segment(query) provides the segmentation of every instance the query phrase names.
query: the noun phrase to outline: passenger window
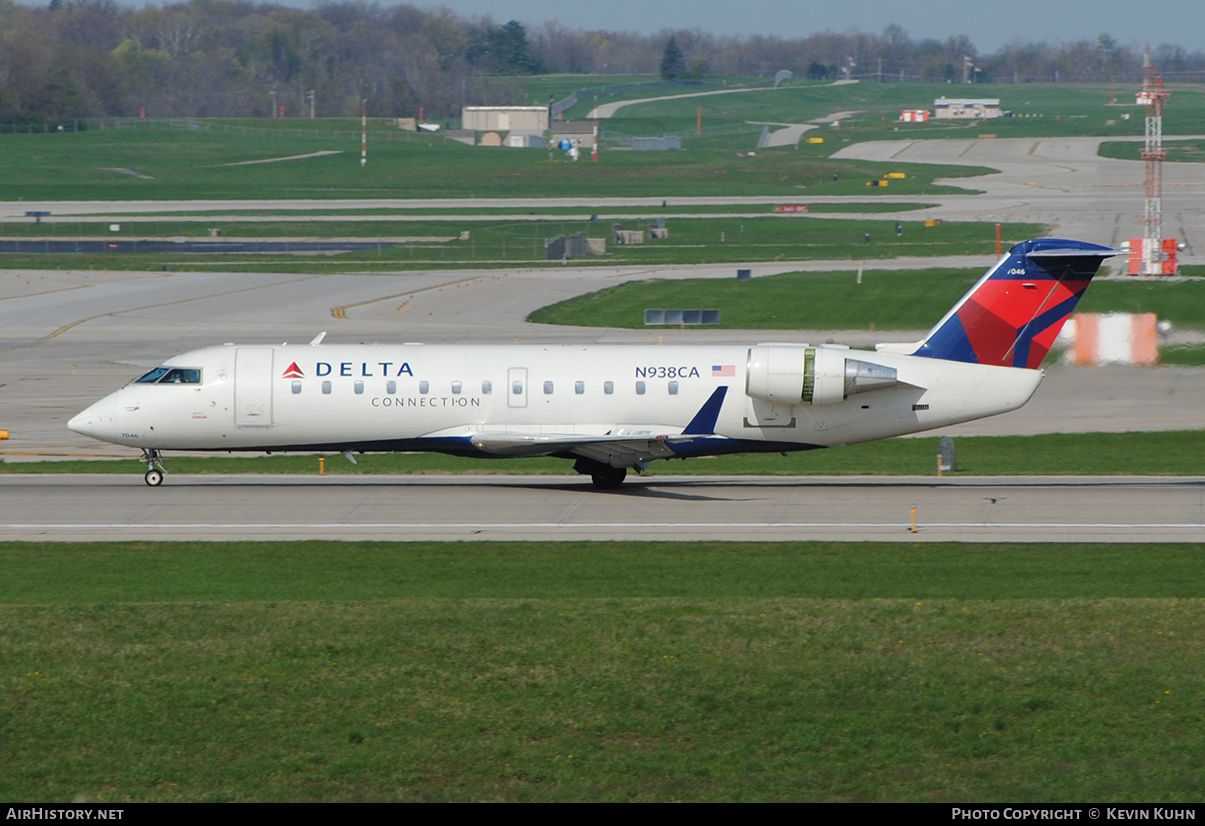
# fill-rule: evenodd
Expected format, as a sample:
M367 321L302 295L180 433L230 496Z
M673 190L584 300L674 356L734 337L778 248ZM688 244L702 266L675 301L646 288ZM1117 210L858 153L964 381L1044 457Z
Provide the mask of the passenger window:
M614 381L605 381L604 384L604 393L609 395L614 393Z
M419 390L420 394L428 394L429 390L429 383L426 379L419 382Z
M545 381L543 384L543 391L545 395L551 395L554 391L554 385L552 381Z
M353 385L355 394L363 394L364 390L364 382L360 380L356 380Z
M322 382L321 389L322 393L327 395L331 394L332 390L332 384L330 380L326 380Z
M395 380L389 380L386 384L386 390L387 394L391 395L396 394L396 390L397 384Z
M677 395L679 390L679 383L676 381L670 381L668 384L668 391L670 395Z
M514 381L512 387L512 394L517 395L523 395L523 381Z
M302 382L298 381L293 381L291 386L293 394L300 394L302 390Z
M459 381L453 381L451 388L453 394L460 394L462 387L462 383Z
M646 383L643 381L636 381L636 392L639 396L645 394L646 390Z
M585 382L580 380L575 382L574 388L575 390L575 394L579 395L584 394L585 390Z
M482 380L482 392L484 395L488 395L492 393L492 380Z

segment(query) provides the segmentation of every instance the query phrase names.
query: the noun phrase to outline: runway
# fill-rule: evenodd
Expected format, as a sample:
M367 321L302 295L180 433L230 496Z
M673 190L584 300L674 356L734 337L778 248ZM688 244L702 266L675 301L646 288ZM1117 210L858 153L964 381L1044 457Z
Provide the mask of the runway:
M596 493L584 477L170 477L162 489L147 489L140 477L0 475L0 523L7 539L93 539L658 539L1008 541L1200 541L1205 538L1201 479L885 479L655 477L630 480L619 492ZM132 456L132 450L96 443L67 430L66 421L85 406L177 352L209 344L304 341L328 330L328 342L530 343L553 342L680 344L702 341L831 341L864 348L880 341L915 341L924 330L655 331L552 327L523 322L537 307L619 283L656 278L733 278L736 264L678 266L521 268L352 274L1 271L0 285L0 427L13 435L0 445L0 462L71 456ZM1051 224L1062 236L1113 244L1132 234L1132 216L1141 211L1142 163L1097 158L1098 139L875 142L848 147L838 157L992 166L1001 172L960 182L983 193L891 199L939 204L908 218L1036 221ZM1018 412L940 430L929 435L970 436L1102 431L1198 429L1205 403L1202 368L1053 367L1032 401ZM474 207L531 206L530 202L484 200L451 202L91 203L44 205L57 215L246 209ZM1205 186L1205 164L1169 166L1167 207L1194 259L1193 240L1205 227L1198 195ZM850 268L847 262L764 262L751 265L754 278L791 270ZM870 262L867 267L935 266L988 267L988 258ZM781 198L675 199L674 204L730 202L736 209ZM638 204L661 210L661 199L597 199L582 208ZM0 215L37 205L0 203ZM540 207L565 207L578 201L549 199ZM910 532L911 507L917 507L917 533ZM815 198L816 203L867 199Z
M507 541L624 540L694 542L713 540L772 542L787 541L1144 542L1199 542L1205 539L1205 478L952 477L655 477L629 480L619 491L598 492L581 476L410 476L388 477L246 476L171 476L161 488L146 488L140 476L0 475L0 531L9 540L48 541L146 540L188 542L250 540Z

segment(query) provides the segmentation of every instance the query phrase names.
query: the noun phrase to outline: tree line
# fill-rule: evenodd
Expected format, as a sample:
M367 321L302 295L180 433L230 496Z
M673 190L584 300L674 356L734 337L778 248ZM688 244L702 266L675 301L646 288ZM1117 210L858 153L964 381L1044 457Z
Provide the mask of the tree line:
M650 35L574 30L555 22L529 28L514 20L501 25L488 17L461 18L445 8L426 10L407 5L385 7L357 0L323 3L310 10L244 0L203 0L133 9L108 0L54 0L37 8L0 0L0 122L44 122L92 116L206 117L357 116L365 104L376 115L455 118L464 104L524 103L521 76L547 73L658 74L673 80L717 76L771 77L782 69L812 79L994 83L1103 81L1139 83L1144 57L1137 47L1122 45L1109 35L1071 43L1017 42L983 56L966 36L915 40L895 23L878 34L821 32L800 38L718 35L687 29ZM1162 43L1150 55L1167 81L1205 81L1205 54Z

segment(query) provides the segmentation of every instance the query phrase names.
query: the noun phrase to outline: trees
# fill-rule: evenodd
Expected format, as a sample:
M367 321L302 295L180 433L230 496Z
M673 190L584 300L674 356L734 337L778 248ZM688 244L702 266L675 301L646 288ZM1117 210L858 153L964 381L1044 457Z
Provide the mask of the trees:
M375 115L414 115L421 106L429 118L455 117L463 103L518 103L525 97L520 76L551 71L609 74L653 74L674 82L705 74L769 78L782 68L817 81L841 77L960 82L978 70L977 81L1092 80L1141 81L1141 55L1106 34L1072 43L1015 42L988 56L979 56L968 37L914 40L899 24L889 24L878 34L823 31L800 37L717 35L684 29L652 35L572 29L545 23L532 34L516 19L500 25L488 18L465 19L444 8L428 10L405 4L386 7L363 0L320 0L311 12L283 5L280 0L172 0L135 9L117 0L37 0L39 7L0 0L0 122L57 120L75 117L137 114L144 105L150 116L263 116L284 106L286 115L309 114L311 89L316 115L358 115L364 98ZM1163 43L1152 56L1167 80L1205 81L1205 55Z
M501 27L489 26L480 32L469 47L467 55L469 62L483 71L492 74L515 75L541 74L544 70L544 62L532 53L524 28L518 21L512 20Z
M660 65L660 77L664 80L670 81L679 79L686 74L686 58L678 44L675 36L671 36L665 45Z

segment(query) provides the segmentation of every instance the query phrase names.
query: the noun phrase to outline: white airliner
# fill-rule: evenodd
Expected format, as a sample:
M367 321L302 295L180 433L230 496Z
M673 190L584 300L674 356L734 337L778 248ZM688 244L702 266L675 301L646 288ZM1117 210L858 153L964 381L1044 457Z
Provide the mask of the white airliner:
M323 344L324 333L307 345L222 345L189 352L173 358L86 409L68 423L72 430L103 441L142 448L148 486L163 482L162 451L332 451L345 452L428 451L475 457L553 456L568 459L601 490L619 486L630 468L641 472L653 460L749 452L785 452L862 442L911 433L1011 411L1027 403L1041 380L1040 363L1102 262L1116 250L1076 241L1041 239L1014 246L919 343L879 345L875 351L791 344L648 346L527 345L468 346Z

